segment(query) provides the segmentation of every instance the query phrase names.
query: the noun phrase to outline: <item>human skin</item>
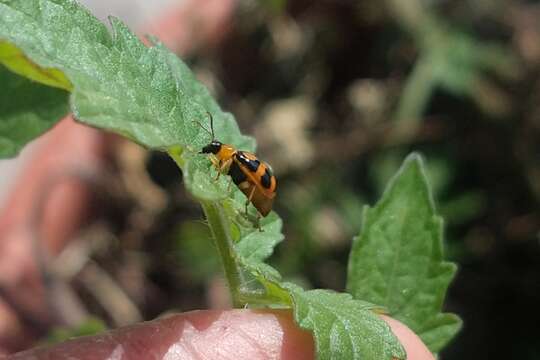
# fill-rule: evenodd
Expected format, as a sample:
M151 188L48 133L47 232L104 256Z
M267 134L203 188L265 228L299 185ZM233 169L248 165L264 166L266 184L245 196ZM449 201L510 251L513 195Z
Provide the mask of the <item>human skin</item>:
M298 328L295 324L290 311L286 310L208 310L189 312L114 330L100 335L79 338L52 346L33 349L9 356L9 359L78 359L82 360L129 359L195 359L199 360L208 359L260 360L278 359L282 360L305 359L314 359L314 345L311 333ZM419 338L406 326L394 319L383 316L406 350L408 360L434 360L433 356Z

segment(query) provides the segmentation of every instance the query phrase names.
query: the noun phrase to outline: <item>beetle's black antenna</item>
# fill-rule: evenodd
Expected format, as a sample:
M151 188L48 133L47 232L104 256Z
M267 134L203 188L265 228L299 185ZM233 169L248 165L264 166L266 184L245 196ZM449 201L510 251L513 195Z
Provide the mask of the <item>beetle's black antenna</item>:
M214 134L213 123L213 118L210 112L207 111L208 117L209 115L210 121L211 131L210 131L198 121L192 121L197 124L205 131L211 136L212 141L215 140Z
M211 129L212 140L215 140L213 124L213 118L212 114L208 111L206 111L210 119L210 123Z

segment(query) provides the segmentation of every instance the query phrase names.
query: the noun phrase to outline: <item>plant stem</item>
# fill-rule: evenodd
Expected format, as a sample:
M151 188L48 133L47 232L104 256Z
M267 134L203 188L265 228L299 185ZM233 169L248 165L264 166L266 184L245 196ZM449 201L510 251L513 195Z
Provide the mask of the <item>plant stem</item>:
M217 202L205 201L200 200L204 212L213 236L214 243L222 262L225 276L231 295L232 303L235 308L239 308L243 307L244 303L241 299L241 286L242 280L239 266L235 257L235 253L233 247L233 241L230 234L230 227L221 205ZM185 162L182 156L183 150L180 146L168 148L169 154L181 169L185 166Z
M229 229L229 225L221 207L217 202L201 202L202 207L208 221L213 237L215 245L223 265L225 275L231 295L232 303L235 308L241 308L245 304L241 300L241 294L240 290L241 282L241 276L238 264L234 255L233 244Z
M240 299L243 304L256 305L263 306L267 306L271 305L275 307L278 305L284 308L289 308L293 307L291 299L283 300L285 299L275 296L270 296L264 292L250 292L244 291L240 293Z

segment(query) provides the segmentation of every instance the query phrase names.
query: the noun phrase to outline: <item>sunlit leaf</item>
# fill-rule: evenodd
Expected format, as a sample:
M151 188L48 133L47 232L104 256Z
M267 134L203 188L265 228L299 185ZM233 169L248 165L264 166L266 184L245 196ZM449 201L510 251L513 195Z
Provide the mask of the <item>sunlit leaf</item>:
M347 288L354 297L381 305L389 309L391 315L406 324L418 334L433 352L439 351L457 332L461 326L461 322L456 315L441 312L446 291L456 271L456 265L443 260L442 219L436 215L431 192L425 173L423 162L418 155L414 154L408 157L386 190L381 200L372 208L365 208L361 233L354 241L353 248L350 255Z

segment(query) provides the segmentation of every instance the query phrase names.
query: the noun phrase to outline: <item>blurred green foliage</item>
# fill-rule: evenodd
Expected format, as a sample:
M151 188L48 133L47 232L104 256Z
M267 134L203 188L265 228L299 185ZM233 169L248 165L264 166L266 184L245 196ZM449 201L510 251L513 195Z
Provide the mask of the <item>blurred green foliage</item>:
M106 324L101 320L94 317L90 317L79 325L72 327L57 327L51 330L51 331L44 342L48 344L54 344L78 337L84 336L95 335L103 332L107 330Z

